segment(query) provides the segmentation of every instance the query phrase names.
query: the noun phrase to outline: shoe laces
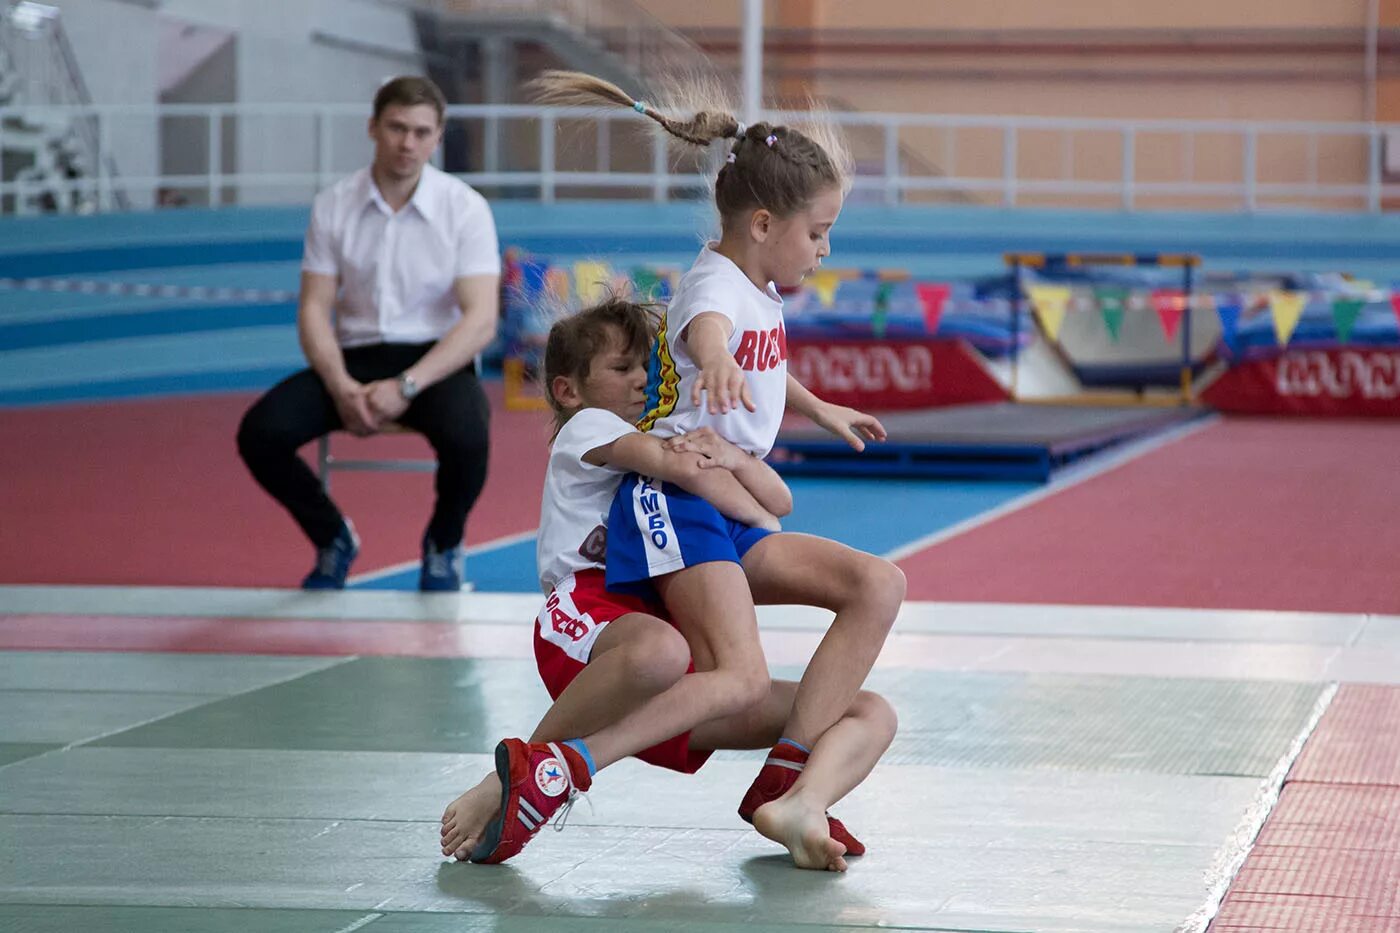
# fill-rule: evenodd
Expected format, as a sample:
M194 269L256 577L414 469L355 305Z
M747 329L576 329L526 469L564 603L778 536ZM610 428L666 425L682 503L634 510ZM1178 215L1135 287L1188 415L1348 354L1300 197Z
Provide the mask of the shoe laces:
M324 576L335 576L338 569L338 554L335 545L318 551L317 564L317 572Z
M448 553L439 552L434 549L428 552L425 562L428 574L432 576L448 576L450 571L450 562Z
M553 819L552 826L556 832L562 832L567 824L568 817L576 803L581 799L588 804L591 816L597 812L586 793L577 790L570 766L562 751L556 743L547 743L552 752L563 768L569 785L569 795Z

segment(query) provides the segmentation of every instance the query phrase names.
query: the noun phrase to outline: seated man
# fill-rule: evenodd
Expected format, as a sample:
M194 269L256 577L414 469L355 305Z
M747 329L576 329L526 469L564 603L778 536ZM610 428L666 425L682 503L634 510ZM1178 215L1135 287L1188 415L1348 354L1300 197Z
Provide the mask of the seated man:
M436 504L422 541L421 590L460 590L460 549L466 517L485 483L490 410L472 361L496 335L500 259L493 217L485 200L473 189L427 163L442 138L445 101L440 90L427 78L399 77L384 84L375 97L368 133L374 144L373 164L318 194L305 240L298 317L299 340L310 366L275 385L246 412L238 432L239 453L259 484L285 507L317 549L316 564L301 584L308 589L341 589L360 546L357 535L296 451L304 444L339 428L367 437L394 421L425 436L437 454Z

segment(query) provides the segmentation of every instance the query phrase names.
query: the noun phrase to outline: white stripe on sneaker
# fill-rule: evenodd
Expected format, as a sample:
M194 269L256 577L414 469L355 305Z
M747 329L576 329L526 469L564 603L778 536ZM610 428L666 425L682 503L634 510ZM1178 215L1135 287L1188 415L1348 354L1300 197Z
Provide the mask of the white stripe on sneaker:
M770 757L765 762L765 766L771 765L785 768L799 772L804 770L805 764L784 759Z
M517 816L520 822L525 826L527 830L533 833L538 825L538 822L532 825L531 821L527 817L525 813L518 811Z
M527 814L536 826L542 824L544 818L532 804L522 796L518 802L520 810L525 811L525 813L522 817L522 822L525 822L524 816ZM533 831L534 827L527 822L527 826Z

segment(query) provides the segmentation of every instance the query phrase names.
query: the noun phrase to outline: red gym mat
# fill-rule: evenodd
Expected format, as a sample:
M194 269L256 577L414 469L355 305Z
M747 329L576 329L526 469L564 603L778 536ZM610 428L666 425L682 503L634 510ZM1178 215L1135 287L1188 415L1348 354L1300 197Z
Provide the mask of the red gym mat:
M1390 687L1364 685L1342 685L1289 774L1289 781L1377 785L1400 788L1400 690Z
M1395 452L1400 451L1400 420L1227 419L1104 474L920 552L900 562L908 577L911 599L1400 613L1396 555L1400 553L1400 521L1395 520L1400 484Z
M1398 760L1394 725L1400 706L1400 687L1342 686L1305 746L1240 873L1235 878L1210 929L1214 933L1256 931L1304 931L1320 933L1380 933L1400 930L1400 788L1395 780Z
M311 564L312 550L292 521L253 481L236 453L235 434L240 418L256 395L201 396L0 411L0 517L0 583L172 585L295 586ZM493 407L491 459L486 487L468 519L466 541L471 544L531 530L536 526L549 433L546 413L503 411L499 383L486 383ZM416 559L433 498L431 474L335 473L333 495L355 523L364 543L357 572ZM430 456L426 442L413 434L365 441L336 434L332 448L347 457Z

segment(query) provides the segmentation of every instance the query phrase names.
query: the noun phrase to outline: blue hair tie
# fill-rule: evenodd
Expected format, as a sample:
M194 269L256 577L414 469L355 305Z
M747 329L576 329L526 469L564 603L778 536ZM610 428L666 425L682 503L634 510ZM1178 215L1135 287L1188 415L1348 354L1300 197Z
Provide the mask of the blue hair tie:
M778 138L776 135L768 135L765 140L766 145L770 148L774 145Z
M633 103L632 106L635 111L641 114L645 114L648 105L644 102L639 100Z

